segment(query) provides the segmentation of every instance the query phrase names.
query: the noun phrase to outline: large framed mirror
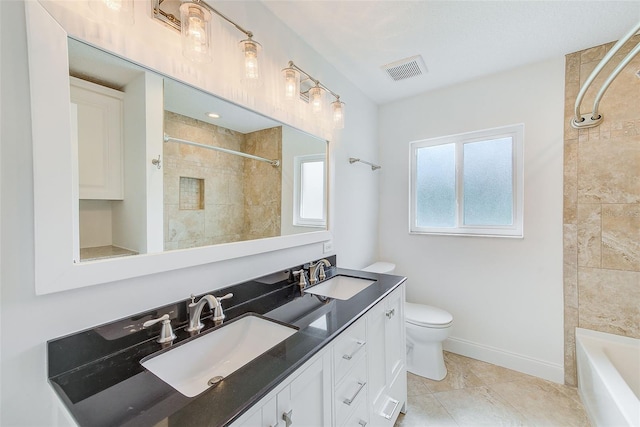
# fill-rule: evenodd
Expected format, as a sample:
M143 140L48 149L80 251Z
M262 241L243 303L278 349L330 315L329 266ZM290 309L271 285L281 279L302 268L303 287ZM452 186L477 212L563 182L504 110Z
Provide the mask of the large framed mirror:
M328 142L216 97L211 94L73 38L57 25L43 8L36 3L27 6L29 26L29 50L34 150L34 199L36 247L36 293L43 294L328 240Z

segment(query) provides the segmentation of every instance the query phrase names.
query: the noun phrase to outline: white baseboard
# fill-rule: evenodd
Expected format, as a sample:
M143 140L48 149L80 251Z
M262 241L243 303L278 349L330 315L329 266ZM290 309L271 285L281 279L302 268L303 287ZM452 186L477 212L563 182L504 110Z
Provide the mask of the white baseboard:
M485 345L454 337L449 337L443 344L443 348L448 351L496 365L541 378L561 384L564 384L564 366L533 358L501 349Z

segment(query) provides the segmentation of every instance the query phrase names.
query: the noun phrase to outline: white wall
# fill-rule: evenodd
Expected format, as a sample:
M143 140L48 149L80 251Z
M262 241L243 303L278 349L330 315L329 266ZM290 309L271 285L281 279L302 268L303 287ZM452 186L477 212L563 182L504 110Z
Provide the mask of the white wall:
M380 258L397 263L397 273L408 277L407 300L441 307L453 313L454 325L447 348L459 353L557 381L563 382L562 193L564 74L564 57L550 61L534 64L382 106L379 110L380 158L384 159L381 174L380 217ZM524 239L408 235L409 142L416 140L508 125L525 123L524 164Z
M323 256L321 243L133 279L42 296L35 296L34 285L33 179L31 132L24 10L22 2L4 2L0 3L1 77L2 96L0 106L1 194L0 250L2 254L0 324L2 328L0 341L1 409L0 426L51 426L58 422L54 407L57 403L47 382L45 342L54 338L187 297L191 293L201 293L236 283L305 261ZM234 2L230 15L256 34L265 34L259 41L272 52L290 57L342 96L350 108L345 129L330 144L335 179L331 184L333 195L331 223L334 231L334 245L341 267L361 267L375 258L377 237L376 229L377 181L372 173L363 173L347 163L350 155L375 158L377 107L325 61L303 43L258 2ZM168 31L158 23L156 31ZM151 40L155 37L152 32L145 35Z

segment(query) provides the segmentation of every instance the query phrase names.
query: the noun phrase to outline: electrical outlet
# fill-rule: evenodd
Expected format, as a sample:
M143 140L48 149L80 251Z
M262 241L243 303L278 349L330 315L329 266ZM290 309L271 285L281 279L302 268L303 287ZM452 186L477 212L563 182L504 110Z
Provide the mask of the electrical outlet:
M323 243L323 253L327 253L333 251L333 241L331 240Z

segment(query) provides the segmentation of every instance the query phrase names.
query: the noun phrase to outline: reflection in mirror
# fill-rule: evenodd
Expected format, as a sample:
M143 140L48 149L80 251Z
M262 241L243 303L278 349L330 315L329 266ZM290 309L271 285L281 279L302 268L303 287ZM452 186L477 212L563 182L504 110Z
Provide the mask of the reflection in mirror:
M323 230L327 230L327 142L227 102L69 38L69 62L74 144L77 148L78 166L75 182L78 199L78 249L73 259L84 261L205 246ZM162 169L162 182L155 182L151 170ZM278 162L277 166L250 156Z

